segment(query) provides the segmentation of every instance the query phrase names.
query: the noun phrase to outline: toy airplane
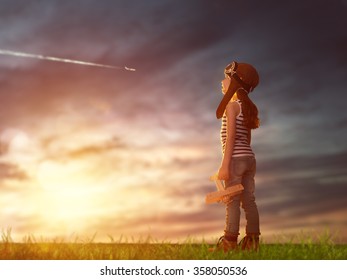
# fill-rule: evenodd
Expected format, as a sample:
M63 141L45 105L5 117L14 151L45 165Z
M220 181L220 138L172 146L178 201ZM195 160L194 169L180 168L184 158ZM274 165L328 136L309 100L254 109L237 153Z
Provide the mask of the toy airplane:
M227 188L226 189L223 180L219 180L217 174L216 174L212 176L211 175L210 180L215 182L217 189L217 191L213 192L207 194L205 200L206 204L208 204L225 201L225 200L242 193L243 189L244 189L242 185L243 184L237 184Z

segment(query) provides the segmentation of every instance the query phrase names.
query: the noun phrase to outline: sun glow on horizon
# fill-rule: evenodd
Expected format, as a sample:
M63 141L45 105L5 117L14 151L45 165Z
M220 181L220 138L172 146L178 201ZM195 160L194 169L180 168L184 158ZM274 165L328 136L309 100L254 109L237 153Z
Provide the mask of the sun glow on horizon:
M83 230L89 217L93 216L95 200L95 194L97 190L95 186L95 181L92 174L87 172L85 166L79 162L70 161L63 163L48 160L39 164L37 171L37 179L40 186L43 190L42 203L44 211L41 215L46 224L46 226L56 228L56 230Z
M153 141L158 139L138 128L136 137L128 138L127 130L123 129L121 135L114 135L114 131L119 131L117 123L98 126L91 131L85 120L76 119L68 122L63 116L55 125L55 131L51 130L50 117L40 123L41 128L38 133L12 128L2 133L2 142L7 144L6 161L25 174L26 178L21 181L10 179L5 183L11 187L7 193L12 195L10 200L6 195L0 198L0 203L4 200L6 217L3 224L15 228L27 228L30 233L51 238L58 236L66 238L72 234L82 235L96 232L113 235L131 235L136 227L136 234L143 235L157 233L165 235L163 228L170 228L171 231L180 232L186 228L185 221L170 225L163 217L173 215L180 215L201 207L204 201L195 195L179 199L179 194L183 193L190 175L184 170L178 170L179 166L196 162L203 162L204 154L203 148L189 143L178 144L159 129L151 132L159 134L162 140L159 144ZM200 168L205 168L203 164Z

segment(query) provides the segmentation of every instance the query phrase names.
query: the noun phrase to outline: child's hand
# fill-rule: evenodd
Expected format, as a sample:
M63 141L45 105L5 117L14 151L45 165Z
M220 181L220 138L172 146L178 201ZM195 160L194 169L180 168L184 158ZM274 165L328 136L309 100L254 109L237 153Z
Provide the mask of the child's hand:
M218 175L218 179L221 180L229 180L230 178L230 172L228 167L224 167L223 165L219 168Z

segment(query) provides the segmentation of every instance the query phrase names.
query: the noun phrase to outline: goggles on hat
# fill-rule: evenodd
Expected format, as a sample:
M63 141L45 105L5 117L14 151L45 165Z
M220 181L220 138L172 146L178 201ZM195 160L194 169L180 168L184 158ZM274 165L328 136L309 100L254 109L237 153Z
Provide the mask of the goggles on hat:
M240 87L244 89L248 93L253 90L252 86L244 82L241 77L237 74L238 62L234 61L225 67L224 73L226 78L232 79L232 78L237 82ZM218 119L222 117L228 103L232 97L234 93L235 92L229 91L227 91L224 95L217 109L216 114L216 115Z
M233 78L248 92L252 91L252 86L244 82L237 73L238 62L234 61L233 62L227 65L224 71L225 77L230 79Z

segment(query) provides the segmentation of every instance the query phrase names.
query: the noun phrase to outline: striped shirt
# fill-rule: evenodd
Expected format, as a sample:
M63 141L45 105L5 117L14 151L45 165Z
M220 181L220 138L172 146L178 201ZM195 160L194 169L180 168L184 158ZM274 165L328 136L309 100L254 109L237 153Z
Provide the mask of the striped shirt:
M243 124L244 117L242 111L241 102L242 101L238 100L236 101L240 106L240 112L238 116L236 118L236 129L234 146L232 156L233 157L253 156L254 158L254 154L251 147L248 143L248 137L249 131ZM226 144L227 134L227 117L225 113L222 118L222 122L220 134L223 154L224 154Z

